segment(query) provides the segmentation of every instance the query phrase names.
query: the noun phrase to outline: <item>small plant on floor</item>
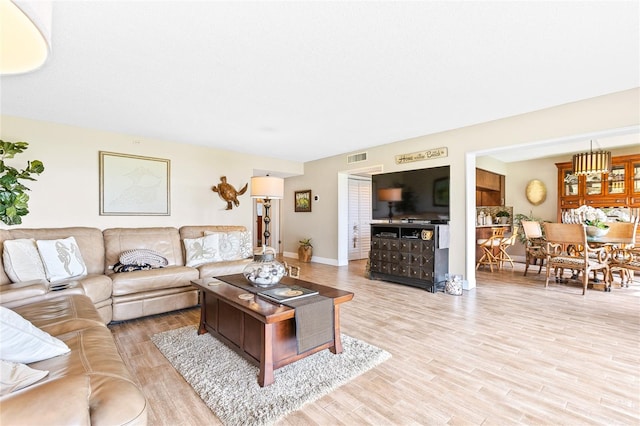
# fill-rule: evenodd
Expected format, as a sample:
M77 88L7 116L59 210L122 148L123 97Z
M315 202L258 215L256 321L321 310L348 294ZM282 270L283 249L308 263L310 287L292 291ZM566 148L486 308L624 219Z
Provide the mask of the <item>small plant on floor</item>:
M17 225L22 223L21 216L25 216L29 213L28 206L29 197L26 192L30 189L20 182L22 180L29 180L34 181L37 180L30 175L34 174L38 175L44 171L44 166L42 162L38 160L28 161L26 168L21 170L10 166L5 163L5 159L12 159L17 154L24 152L28 147L28 142L7 142L0 140L0 218L6 225Z
M311 238L306 238L299 240L298 255L299 260L306 262L310 262L313 254L313 246L311 243Z

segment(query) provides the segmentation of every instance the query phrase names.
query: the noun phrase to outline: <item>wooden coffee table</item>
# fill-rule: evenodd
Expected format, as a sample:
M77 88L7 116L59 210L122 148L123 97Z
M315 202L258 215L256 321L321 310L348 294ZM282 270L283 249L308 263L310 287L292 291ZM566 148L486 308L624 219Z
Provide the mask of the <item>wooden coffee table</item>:
M242 273L206 279L192 280L193 284L200 289L201 318L198 334L210 333L246 359L259 367L258 384L263 387L273 383L275 370L324 349L328 349L336 355L342 352L339 315L341 304L353 299L353 293L285 276L279 284L296 285L318 291L320 295L334 299L334 340L300 354L297 353L296 325L294 317L295 309L266 300L229 283L248 284Z

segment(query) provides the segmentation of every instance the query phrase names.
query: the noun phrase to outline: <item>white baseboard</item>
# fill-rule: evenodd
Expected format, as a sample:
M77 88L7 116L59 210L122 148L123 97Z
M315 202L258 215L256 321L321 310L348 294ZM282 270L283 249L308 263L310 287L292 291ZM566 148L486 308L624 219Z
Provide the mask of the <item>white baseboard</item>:
M316 256L312 256L311 261L311 262L325 264L333 266L339 266L337 261L336 259L326 258ZM283 257L298 259L298 253L296 252L286 252L287 251L283 252Z

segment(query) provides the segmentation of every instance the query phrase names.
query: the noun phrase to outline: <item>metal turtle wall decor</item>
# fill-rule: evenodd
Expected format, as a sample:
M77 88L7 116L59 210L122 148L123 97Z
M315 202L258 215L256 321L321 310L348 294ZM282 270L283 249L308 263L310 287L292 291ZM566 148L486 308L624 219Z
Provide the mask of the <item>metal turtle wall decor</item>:
M236 190L234 186L228 183L225 175L220 177L221 182L215 186L211 187L213 191L218 193L221 199L227 202L226 210L231 210L234 204L236 207L240 205L238 198L238 196L242 195L246 192L248 187L248 182L238 191Z

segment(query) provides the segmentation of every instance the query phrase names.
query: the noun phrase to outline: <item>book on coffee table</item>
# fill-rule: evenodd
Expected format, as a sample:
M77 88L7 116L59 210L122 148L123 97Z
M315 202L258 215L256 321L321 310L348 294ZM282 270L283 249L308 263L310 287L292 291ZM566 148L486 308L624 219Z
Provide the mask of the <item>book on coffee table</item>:
M298 286L291 286L287 287L281 287L260 291L258 295L275 302L284 302L293 300L309 296L318 294L318 291L312 290Z

